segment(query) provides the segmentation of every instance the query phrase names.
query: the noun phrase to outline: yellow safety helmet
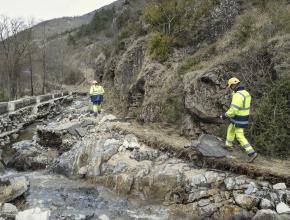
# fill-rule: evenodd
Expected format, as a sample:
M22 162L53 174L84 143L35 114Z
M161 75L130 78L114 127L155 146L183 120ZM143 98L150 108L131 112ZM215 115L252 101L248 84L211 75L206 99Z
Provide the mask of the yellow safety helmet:
M232 86L230 85L235 85L241 82L240 81L238 78L234 77L228 80L228 87Z
M94 81L93 79L92 84L97 84L98 83L95 79Z

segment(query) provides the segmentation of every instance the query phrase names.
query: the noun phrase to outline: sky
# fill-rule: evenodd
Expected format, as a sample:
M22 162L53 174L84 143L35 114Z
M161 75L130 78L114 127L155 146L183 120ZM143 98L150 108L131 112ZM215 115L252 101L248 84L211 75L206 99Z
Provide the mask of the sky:
M0 0L0 15L5 15L11 17L35 18L38 21L67 16L76 16L85 14L95 10L105 5L108 5L116 0Z

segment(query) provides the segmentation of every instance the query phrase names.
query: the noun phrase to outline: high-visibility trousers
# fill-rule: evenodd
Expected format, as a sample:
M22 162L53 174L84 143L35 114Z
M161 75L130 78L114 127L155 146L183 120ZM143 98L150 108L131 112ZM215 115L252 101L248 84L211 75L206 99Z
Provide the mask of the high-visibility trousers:
M228 127L227 132L226 146L231 147L233 147L233 143L236 137L237 140L241 146L242 150L243 150L248 154L246 155L251 156L256 153L256 152L246 138L244 134L244 128L237 128L236 129L235 124L231 123Z

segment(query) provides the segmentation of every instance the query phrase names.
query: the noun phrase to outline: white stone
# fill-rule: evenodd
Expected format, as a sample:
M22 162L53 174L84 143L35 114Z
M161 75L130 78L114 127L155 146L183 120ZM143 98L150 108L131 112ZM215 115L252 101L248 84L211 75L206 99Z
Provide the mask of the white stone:
M271 201L267 199L263 198L260 203L260 208L263 209L273 209L273 205Z
M43 211L39 208L36 208L32 209L26 210L22 212L17 213L16 220L49 220L50 218L50 210L47 210Z
M100 216L97 218L100 220L110 220L110 218L106 215L104 214Z
M196 186L207 183L207 181L204 175L203 174L200 174L192 176L191 181L191 186Z
M15 215L19 212L18 211L17 207L12 204L8 203L5 203L2 207L2 208L1 212L5 215L14 216L12 215L17 216Z
M227 190L231 190L234 189L236 183L234 178L230 177L228 179L227 177L224 181L225 185Z
M276 207L276 211L280 214L286 213L290 213L290 209L288 205L282 202L280 202Z
M85 175L87 172L88 171L87 166L84 166L80 168L78 172L79 175Z
M287 189L287 187L285 183L278 183L274 185L273 184L273 189L278 190L283 190Z
M122 145L127 149L131 149L140 148L140 143L139 145L138 140L136 136L132 134L129 134L125 136L124 140Z

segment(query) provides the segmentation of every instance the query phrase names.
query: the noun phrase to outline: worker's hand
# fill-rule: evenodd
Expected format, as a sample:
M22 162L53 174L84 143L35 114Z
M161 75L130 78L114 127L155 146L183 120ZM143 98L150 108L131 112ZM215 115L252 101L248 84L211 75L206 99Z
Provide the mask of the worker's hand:
M220 119L224 120L227 119L226 115L225 114L221 114L220 117Z

